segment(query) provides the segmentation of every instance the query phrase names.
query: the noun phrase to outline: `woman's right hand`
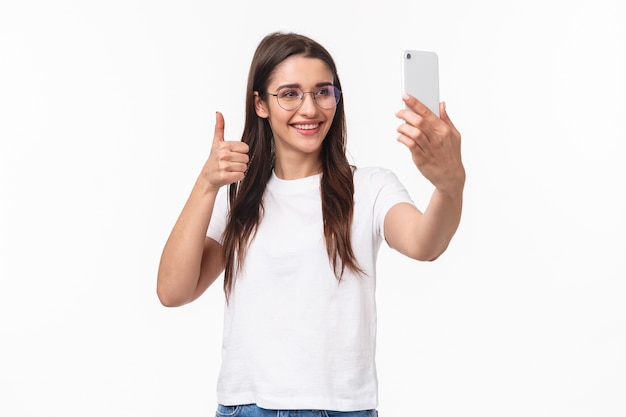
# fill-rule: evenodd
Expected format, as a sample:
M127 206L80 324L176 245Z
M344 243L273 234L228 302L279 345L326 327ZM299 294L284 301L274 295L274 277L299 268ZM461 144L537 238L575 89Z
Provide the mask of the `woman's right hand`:
M221 186L230 184L242 180L245 176L248 166L249 158L248 153L250 148L247 144L240 141L226 141L224 138L224 128L225 124L223 115L219 112L216 112L216 119L214 136L210 154L201 172L200 178L203 182L205 191L211 191L216 192Z

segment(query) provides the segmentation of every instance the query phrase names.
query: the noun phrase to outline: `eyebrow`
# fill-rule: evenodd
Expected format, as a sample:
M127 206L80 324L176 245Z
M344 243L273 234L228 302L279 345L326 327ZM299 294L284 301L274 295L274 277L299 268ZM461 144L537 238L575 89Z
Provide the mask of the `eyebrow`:
M296 83L292 83L290 84L284 84L277 87L277 91L283 88L301 88L301 84ZM316 88L327 86L331 85L329 86L335 85L331 82L320 82L315 85Z

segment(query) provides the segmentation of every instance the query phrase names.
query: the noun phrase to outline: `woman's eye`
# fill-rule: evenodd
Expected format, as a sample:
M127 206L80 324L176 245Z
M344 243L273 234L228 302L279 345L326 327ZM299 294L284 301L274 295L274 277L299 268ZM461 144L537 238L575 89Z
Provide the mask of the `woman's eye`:
M326 96L331 95L330 88L331 87L325 87L319 89L316 94L318 96Z
M299 97L300 95L298 90L296 89L288 89L284 90L281 90L280 95L281 98L290 99L295 99Z

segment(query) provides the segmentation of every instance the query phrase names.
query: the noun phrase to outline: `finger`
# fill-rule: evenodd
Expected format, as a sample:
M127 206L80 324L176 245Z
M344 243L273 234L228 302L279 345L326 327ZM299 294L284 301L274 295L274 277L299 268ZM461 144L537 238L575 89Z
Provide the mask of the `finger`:
M446 104L445 102L441 102L439 105L440 112L441 116L441 119L448 123L448 124L453 125L446 110Z
M455 127L448 114L447 111L445 102L441 102L440 104L440 108L441 118L443 120L450 125L450 126Z
M449 121L450 120L447 114L446 109L446 103L442 101L442 102L439 103L439 108L442 121L443 120Z
M413 96L408 94L404 94L402 98L405 104L416 113L428 119L434 118L438 119L438 116L434 113L423 103Z
M224 140L224 133L225 123L223 115L219 112L216 112L216 119L215 126L213 142L223 142Z
M247 153L247 144L246 146L246 152L239 151L235 150L231 150L231 151L228 155L228 159L230 162L247 164L249 161L249 157Z
M401 125L397 128L397 132L401 135L397 140L405 144L412 152L416 149L419 148L422 152L426 152L430 145L430 141L427 135L424 131L410 124L406 123Z
M452 131L455 135L460 136L460 134L451 120L447 112L446 107L446 103L441 101L440 106L441 120L445 122L452 130Z
M244 155L247 159L247 155L249 152L249 145L243 142L237 141L224 141L223 149L227 152L239 154Z
M406 123L401 124L397 129L398 132L419 141L428 141L436 136L433 127L430 122L426 120L426 118L410 110L401 110L395 115ZM437 119L440 124L441 120Z
M231 163L227 169L226 170L226 171L235 173L238 172L245 173L248 169L248 165L245 163Z
M403 144L410 150L412 154L419 151L423 153L424 149L414 140L404 135L400 135L399 137L398 135L397 141Z

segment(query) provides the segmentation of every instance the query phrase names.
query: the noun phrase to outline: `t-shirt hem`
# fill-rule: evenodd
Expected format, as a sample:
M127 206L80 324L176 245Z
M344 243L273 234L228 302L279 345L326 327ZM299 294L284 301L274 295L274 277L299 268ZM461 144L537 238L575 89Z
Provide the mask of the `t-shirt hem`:
M218 393L218 403L227 406L254 404L261 408L272 410L325 410L332 411L349 412L374 409L378 406L377 399L362 400L348 399L336 399L305 397L288 397L284 398L271 396L255 395L243 394L245 395L225 395Z

